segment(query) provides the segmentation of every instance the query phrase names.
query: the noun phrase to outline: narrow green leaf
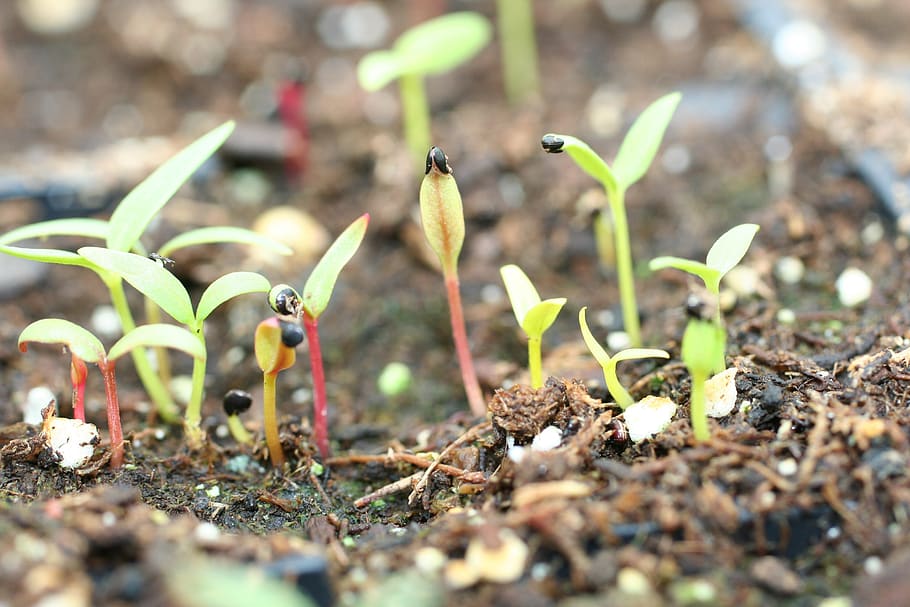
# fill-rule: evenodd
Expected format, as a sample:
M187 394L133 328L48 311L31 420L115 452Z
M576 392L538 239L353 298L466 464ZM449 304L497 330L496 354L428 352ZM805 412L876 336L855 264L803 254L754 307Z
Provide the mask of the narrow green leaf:
M611 361L610 357L603 347L599 344L590 331L586 322L586 307L582 307L579 313L579 323L583 338L590 352L601 366L605 368L609 365Z
M670 121L681 99L681 93L675 92L659 98L645 109L633 124L624 139L613 163L613 172L620 185L626 189L639 180L648 170L659 148Z
M541 302L541 298L530 280L520 267L513 264L500 267L500 273L515 316L519 326L523 326L524 320L529 310Z
M92 264L86 259L73 252L55 249L44 249L8 246L0 245L0 253L4 253L12 256L35 261L65 265L71 265L92 268Z
M651 358L657 358L668 359L670 354L665 351L660 349L634 348L623 350L614 354L613 359L616 363L624 361Z
M326 309L339 274L342 269L354 255L362 242L369 222L369 214L364 214L352 223L332 244L317 264L304 286L302 297L302 304L306 312L313 318L318 318Z
M234 129L234 124L231 120L204 135L164 163L128 194L118 205L111 216L107 244L108 248L121 251L129 251L134 247L152 219L190 177L224 142Z
M112 346L107 357L113 361L118 359L136 348L147 347L167 347L181 351L195 358L206 359L206 352L205 348L198 338L184 328L168 324L150 324L137 327L125 335Z
M34 322L28 325L20 334L18 342L20 350L24 352L28 341L48 344L64 344L75 355L86 362L97 363L105 359L105 351L101 342L91 333L82 327L64 319L46 318Z
M79 236L90 238L106 239L109 225L107 221L89 218L67 218L34 223L17 228L0 236L0 246L28 239L43 238L54 236Z
M688 259L669 256L663 256L652 259L649 263L649 269L652 271L668 268L674 268L689 273L702 279L706 286L711 292L716 294L719 290L720 273L716 269L708 267L706 264Z
M759 225L750 223L737 225L726 232L717 239L707 254L706 265L719 273L719 280L740 262L747 252L755 235L759 229Z
M357 66L357 75L359 84L364 90L372 92L382 88L399 77L402 73L403 66L398 54L388 50L381 50L369 53L360 60Z
M400 36L396 41L393 49L401 61L402 73L422 75L439 74L450 70L468 61L487 45L492 36L492 28L488 19L479 13L466 11L448 14L432 19L411 28Z
M189 296L185 288L179 280L159 263L140 255L97 247L83 247L78 250L80 255L100 267L120 276L133 287L153 301L167 313L181 324L192 325L195 317Z
M543 137L552 136L564 140L562 150L566 152L580 168L604 186L608 190L614 189L617 185L617 180L614 173L606 162L583 141L575 137L566 135L549 133Z
M196 312L196 321L201 324L212 312L216 308L223 303L235 297L243 294L260 292L267 293L271 288L269 281L261 275L253 272L233 272L218 278L209 285L201 296Z
M281 255L291 255L294 251L284 244L244 228L228 226L220 226L195 229L181 234L173 238L158 248L157 253L168 258L175 251L186 247L207 244L244 244L262 247Z
M540 339L543 334L555 321L559 313L567 301L566 298L555 298L542 301L535 305L527 312L521 325L529 337Z
M464 241L465 227L462 201L457 183L451 174L442 174L432 169L422 180L419 196L422 228L429 244L439 259L445 274L457 272L457 261Z

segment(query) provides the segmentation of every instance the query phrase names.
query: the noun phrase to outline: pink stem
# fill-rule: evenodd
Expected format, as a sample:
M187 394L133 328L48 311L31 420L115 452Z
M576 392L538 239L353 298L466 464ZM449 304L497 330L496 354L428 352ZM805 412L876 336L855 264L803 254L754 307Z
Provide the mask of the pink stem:
M472 413L478 417L485 416L487 411L486 405L474 368L472 357L468 345L465 323L460 295L458 275L454 272L448 272L445 276L445 281L449 304L451 321L456 351L468 400Z
M84 422L86 422L84 402L85 382L83 381L73 386L73 412L74 418Z
M313 407L314 405L313 423L314 440L323 459L327 459L330 455L330 450L328 437L327 408L327 401L324 370L318 331L318 320L305 313L303 317L304 327L309 344L309 352L314 394Z
M111 446L111 467L115 469L120 467L123 463L124 451L119 405L114 369L114 362L101 360L98 364L103 376L107 401L107 413Z
M278 94L278 110L283 124L286 128L290 141L289 149L286 153L285 167L287 176L290 180L296 180L303 176L308 160L308 128L304 103L305 99L305 88L303 83L294 81L283 84L280 88Z

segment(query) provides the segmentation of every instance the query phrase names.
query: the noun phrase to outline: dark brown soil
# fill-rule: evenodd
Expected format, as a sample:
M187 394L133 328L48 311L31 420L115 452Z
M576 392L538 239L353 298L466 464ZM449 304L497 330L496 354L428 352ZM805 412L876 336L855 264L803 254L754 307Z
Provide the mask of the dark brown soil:
M270 311L257 298L240 298L211 318L205 427L213 441L203 453L189 453L178 429L157 423L128 361L117 367L129 454L122 470L64 471L26 447L38 429L19 423L26 391L49 385L69 415L68 357L44 347L19 353L16 336L30 321L51 315L87 325L106 294L94 276L77 268L57 267L0 303L0 449L0 604L137 605L226 605L230 600L288 604L280 589L253 586L260 567L321 597L327 582L340 605L816 605L897 605L905 598L910 526L910 387L907 237L882 213L870 188L853 173L850 150L803 112L801 95L724 2L699 3L699 34L679 45L661 43L649 24L660 2L649 2L643 19L629 26L612 23L595 2L537 2L543 92L541 102L515 110L503 102L495 47L458 72L429 80L435 136L456 169L469 227L460 272L471 344L490 403L489 420L470 419L455 364L442 279L430 264L414 216L419 178L410 174L396 119L381 127L368 122L366 108L394 101L393 89L366 96L349 74L363 50L331 50L320 41L315 24L330 2L237 4L221 70L193 76L181 62L137 45L143 38L121 20L129 3L102 2L101 13L85 31L43 39L18 23L12 2L0 7L0 99L12 109L0 113L1 163L51 186L60 176L25 161L43 144L54 143L53 156L80 158L125 136L181 132L184 142L203 125L232 117L256 123L239 99L245 88L290 55L309 65L310 163L300 184L288 185L280 158L244 145L167 206L147 245L193 225L250 225L267 207L288 204L315 216L334 235L364 211L373 217L364 247L345 270L320 326L326 364L334 458L317 464L309 439L310 381L303 345L297 366L279 376L282 439L291 464L282 471L271 470L261 434L261 413L251 412L246 424L257 433L257 448L247 452L221 433L220 395L232 387L250 390L261 403L260 377L252 355L252 330ZM674 88L685 96L663 148L689 153L689 167L675 174L661 158L627 199L646 345L668 349L671 361L624 363L619 371L635 397L666 395L681 406L668 430L638 445L629 442L594 361L583 348L575 319L581 306L619 318L614 274L598 267L585 199L599 195L590 179L564 157L546 156L537 142L548 131L578 134L609 159L629 121L650 101ZM744 221L762 225L745 263L762 281L755 295L739 297L728 311L728 364L737 369L738 404L733 414L711 422L712 440L695 444L688 421L689 375L678 359L686 299L695 286L673 271L649 276L644 261L662 253L699 258L722 231ZM554 376L537 392L526 387L524 343L500 287L498 267L521 264L544 297L566 296L569 302L544 342L544 370ZM273 281L302 286L313 260L265 263L235 249L208 248L177 257L176 272L196 294L214 277L232 270L261 270ZM895 9L892 21L868 14L851 30L857 6L829 15L841 38L863 40L862 56L894 57L902 40L885 35L907 11ZM875 282L871 299L855 310L840 305L833 282L847 266L862 268ZM562 430L561 447L514 462L507 457L507 434L522 445L549 424ZM392 360L409 364L415 379L407 394L389 399L376 389L376 376ZM167 5L153 3L141 29L170 28L177 41L201 31ZM437 8L464 8L460 2L391 6L391 29L397 33ZM237 185L253 166L274 188L256 202L242 203ZM617 111L621 126L613 134L591 127L589 99L601 85L600 111ZM772 135L787 135L794 151L783 167L769 165L762 148ZM79 120L36 115L62 91L78 102ZM110 128L110 108L130 105L144 119L136 133ZM801 259L806 272L797 285L781 282L773 269L783 256ZM104 426L101 377L89 377L90 419ZM104 175L111 193L130 185L126 160ZM20 206L0 201L0 224L21 223ZM769 178L790 170L793 187L769 189ZM502 550L525 547L524 565L508 574L518 557ZM248 597L232 587L238 578L259 593ZM489 562L478 581L466 561ZM780 310L792 310L796 322L779 323ZM175 356L175 374L188 373L187 362ZM600 339L619 322L596 327Z

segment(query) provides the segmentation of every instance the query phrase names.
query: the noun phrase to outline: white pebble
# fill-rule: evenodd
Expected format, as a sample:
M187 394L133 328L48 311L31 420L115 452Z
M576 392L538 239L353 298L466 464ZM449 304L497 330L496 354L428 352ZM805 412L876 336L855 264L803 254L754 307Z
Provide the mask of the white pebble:
M46 447L51 450L57 464L63 468L73 469L80 468L88 462L94 453L94 448L100 441L99 433L97 427L93 424L74 419L54 417L45 424L45 432L47 436Z
M844 307L854 307L868 300L872 292L872 280L865 272L857 268L849 267L843 271L837 279L835 284L839 300Z
M622 414L631 440L636 443L646 439L666 429L676 412L677 405L668 398L649 395L630 406Z
M798 465L797 461L793 458L788 458L783 460L778 463L777 468L778 473L784 476L791 476L796 474L798 470Z
M796 316L795 312L791 309L787 308L781 308L777 313L776 317L778 322L782 324L791 325L796 322Z
M653 19L652 26L663 43L679 43L687 40L698 32L700 15L697 5L689 0L668 0L660 5L656 11Z
M861 240L865 246L871 246L879 242L884 236L885 232L883 224L879 221L873 221L864 227L861 233Z
M119 316L113 306L107 305L100 305L93 309L90 322L93 332L100 337L105 338L115 338L122 335L122 328Z
M621 331L616 331L608 334L606 341L608 348L613 351L619 351L628 348L631 344L631 342L628 333Z
M735 377L737 370L734 366L722 372L715 375L706 381L704 388L706 414L711 417L718 418L726 416L732 411L736 404L737 392L735 381Z
M533 438L531 446L532 451L549 451L559 447L562 441L562 431L557 427L552 425L545 428Z
M810 21L799 19L786 24L775 35L772 44L772 51L779 64L788 69L800 68L822 57L826 50L827 42L824 34L819 27Z
M778 259L774 268L774 274L780 282L791 285L799 283L802 279L805 273L805 266L801 259L791 256L785 256Z
M79 29L89 24L95 16L98 6L98 0L18 0L17 7L20 17L27 28L36 33L48 35L68 33Z
M754 268L745 265L741 265L733 268L727 274L724 281L729 288L735 293L737 297L750 297L757 291L760 281L759 273Z
M667 147L661 158L661 163L664 170L671 174L677 175L685 173L690 167L692 158L688 147L681 144L674 144Z
M49 387L45 386L36 386L27 393L26 400L22 407L23 411L23 422L31 424L41 424L43 420L41 412L52 401L56 399L55 395Z

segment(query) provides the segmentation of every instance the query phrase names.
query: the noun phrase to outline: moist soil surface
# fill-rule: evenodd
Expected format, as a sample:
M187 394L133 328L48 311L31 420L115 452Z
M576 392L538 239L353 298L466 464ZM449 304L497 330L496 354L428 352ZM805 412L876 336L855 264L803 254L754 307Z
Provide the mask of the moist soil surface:
M896 605L906 601L910 538L910 374L907 240L854 169L854 157L760 42L745 31L734 3L697 3L697 29L678 40L660 38L658 1L631 24L618 24L595 2L537 3L542 91L539 101L512 108L503 101L495 45L452 74L428 79L436 142L447 151L464 199L468 231L459 271L469 336L490 409L486 420L469 416L454 357L444 289L414 218L418 183L401 140L394 89L365 95L352 77L361 49L330 49L317 30L329 7L320 2L235 6L222 26L218 70L152 43L162 28L210 53L211 32L167 4L102 2L96 19L82 31L49 38L28 31L11 6L0 7L9 111L0 118L7 145L2 161L50 189L61 176L26 161L30 156L83 166L125 136L183 133L164 149L176 150L204 127L236 116L239 134L219 162L171 201L147 237L147 246L198 225L251 225L272 206L286 205L314 216L322 227L295 230L301 248L370 211L371 223L364 245L344 272L320 325L328 382L333 457L322 461L310 441L311 387L305 345L278 381L282 444L290 463L279 471L270 466L258 410L243 415L256 447L239 447L227 433L220 395L237 387L262 400L261 378L252 353L252 329L271 313L262 298L242 297L219 310L207 325L209 356L204 425L210 440L200 452L185 448L180 427L159 421L127 360L117 367L127 447L126 465L115 471L105 466L106 443L83 470L62 470L40 447L40 427L20 422L27 390L44 384L57 395L61 415L70 415L68 357L51 348L16 349L17 335L28 322L53 315L97 329L107 301L98 278L79 268L26 266L0 303L0 544L0 604L137 605L295 604L407 605L642 605L679 604ZM667 430L634 444L578 332L576 317L583 305L599 340L621 328L615 274L599 265L589 222L603 195L566 157L544 155L538 141L548 131L578 134L609 159L635 114L670 89L684 97L651 173L627 194L645 345L668 350L670 360L622 363L619 376L635 398L665 395L680 406ZM761 225L740 275L726 280L727 366L736 370L737 407L710 423L711 440L695 442L688 418L690 378L678 355L688 298L705 296L679 272L648 273L646 261L659 254L701 258L719 233L744 221ZM253 134L274 126L251 109L251 82L267 90L297 57L306 63L310 154L302 174ZM544 340L545 387L527 388L526 349L499 280L499 266L519 263L545 297L567 297L567 306ZM176 255L174 271L194 294L227 271L251 269L301 288L315 260L307 254L274 261L233 247L207 247ZM859 41L865 62L891 62L906 41L892 34L905 9L853 3L836 11L794 2L841 40ZM141 147L105 167L103 200L130 188L134 166L160 162ZM852 309L841 305L834 282L846 267L861 268L873 281L871 298ZM376 389L377 375L393 360L409 365L414 378L407 392L391 398ZM464 8L458 2L388 8L392 35L442 9ZM508 444L527 445L548 425L559 429L559 446L510 459ZM88 416L106 434L101 376L89 375ZM41 218L34 206L1 202L5 228ZM878 124L859 96L844 124ZM189 362L174 355L174 376L189 374ZM289 585L263 586L262 572Z

